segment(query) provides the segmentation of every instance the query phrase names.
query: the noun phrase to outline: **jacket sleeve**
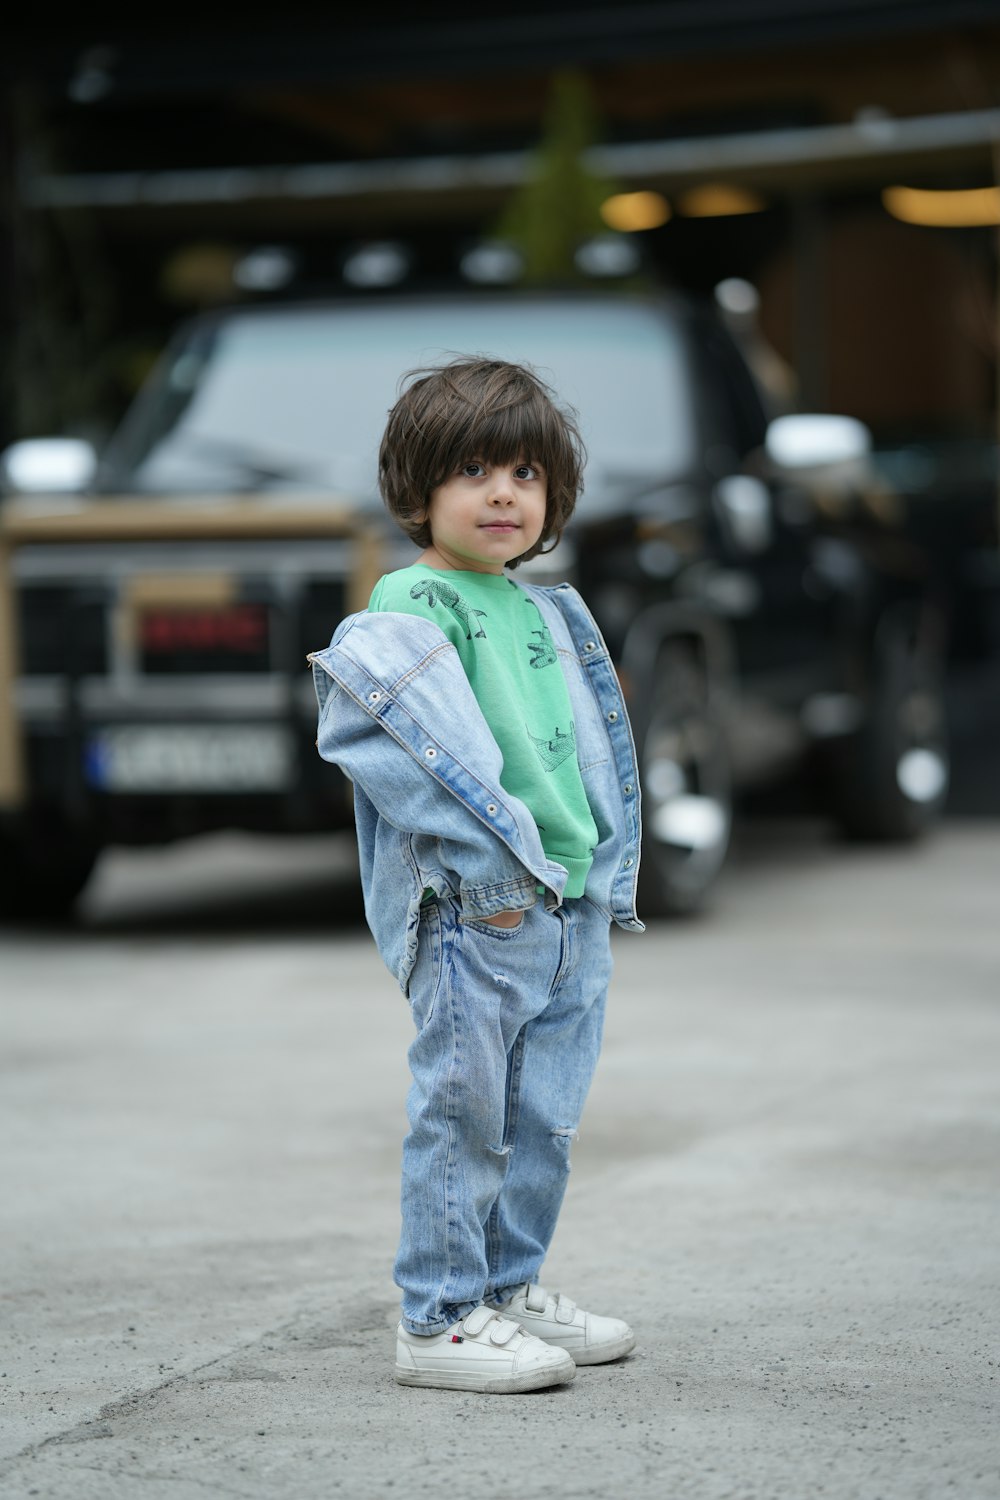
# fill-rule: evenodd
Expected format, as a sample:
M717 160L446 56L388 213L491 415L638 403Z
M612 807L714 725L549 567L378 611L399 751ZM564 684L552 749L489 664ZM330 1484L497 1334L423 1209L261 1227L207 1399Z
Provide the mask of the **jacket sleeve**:
M497 749L495 765L471 765L452 754L444 736L433 737L408 713L404 703L378 692L376 704L335 676L336 666L324 652L326 668L312 660L320 708L317 747L321 757L339 766L386 822L402 833L432 841L442 866L468 914L485 916L534 904L541 883L553 894L549 904L557 904L567 876L562 867L547 860L530 810L499 786L500 757ZM469 716L482 713L467 683L459 711Z

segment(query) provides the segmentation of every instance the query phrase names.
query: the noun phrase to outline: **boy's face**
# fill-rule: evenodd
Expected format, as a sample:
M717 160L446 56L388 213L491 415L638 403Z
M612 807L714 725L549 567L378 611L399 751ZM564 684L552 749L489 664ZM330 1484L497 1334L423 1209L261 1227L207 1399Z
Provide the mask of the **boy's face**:
M530 549L541 537L546 517L547 481L540 467L525 460L506 465L475 460L467 462L452 476L432 491L426 514L433 540L419 560L433 567L499 574L506 563Z

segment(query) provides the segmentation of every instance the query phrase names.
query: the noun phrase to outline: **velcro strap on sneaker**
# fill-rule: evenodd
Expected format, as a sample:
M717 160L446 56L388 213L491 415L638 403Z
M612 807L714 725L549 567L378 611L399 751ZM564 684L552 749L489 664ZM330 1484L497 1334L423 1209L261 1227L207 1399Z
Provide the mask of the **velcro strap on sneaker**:
M537 1285L533 1285L528 1288L525 1298L525 1309L535 1313L544 1313L548 1300L548 1295L544 1288Z
M577 1311L575 1303L558 1293L556 1304L555 1319L558 1323L569 1324L573 1322Z
M494 1325L490 1328L490 1342L496 1345L505 1345L518 1333L525 1332L518 1323L497 1315Z
M484 1304L472 1310L462 1322L462 1327L466 1333L473 1337L482 1333L487 1326L496 1315L495 1311Z
M474 1338L484 1334L488 1329L490 1342L496 1345L506 1345L521 1329L517 1322L503 1317L494 1310L486 1306L481 1306L472 1310L462 1322L461 1326L466 1334Z

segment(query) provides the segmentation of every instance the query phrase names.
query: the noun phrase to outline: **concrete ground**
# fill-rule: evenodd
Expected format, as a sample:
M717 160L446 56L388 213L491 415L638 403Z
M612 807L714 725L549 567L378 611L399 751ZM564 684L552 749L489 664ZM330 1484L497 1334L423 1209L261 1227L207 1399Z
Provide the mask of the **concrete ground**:
M709 917L616 936L617 974L602 1061L575 1152L569 1195L544 1280L587 1306L628 1317L641 1338L635 1355L551 1392L495 1398L398 1388L391 1377L396 1295L391 1279L410 1016L362 930L342 844L262 845L236 838L106 860L75 931L0 934L2 1279L0 1495L82 1500L474 1496L834 1500L995 1500L1000 1490L1000 905L1000 820L951 821L922 848L873 851L832 844L811 828L763 827L744 839Z

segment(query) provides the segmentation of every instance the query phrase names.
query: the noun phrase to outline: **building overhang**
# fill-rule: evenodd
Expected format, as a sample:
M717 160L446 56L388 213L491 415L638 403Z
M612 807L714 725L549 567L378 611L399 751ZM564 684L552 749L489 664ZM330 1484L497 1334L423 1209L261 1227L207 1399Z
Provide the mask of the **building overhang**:
M844 124L745 132L700 138L653 140L592 146L583 158L598 175L626 183L674 189L712 178L751 182L770 191L796 192L883 178L888 170L925 175L975 166L988 168L1000 142L1000 108L898 119L879 116ZM398 208L402 198L501 197L528 179L535 159L530 150L351 162L197 168L185 170L24 175L20 187L22 203L33 209L155 209L209 204L228 205L390 198Z

